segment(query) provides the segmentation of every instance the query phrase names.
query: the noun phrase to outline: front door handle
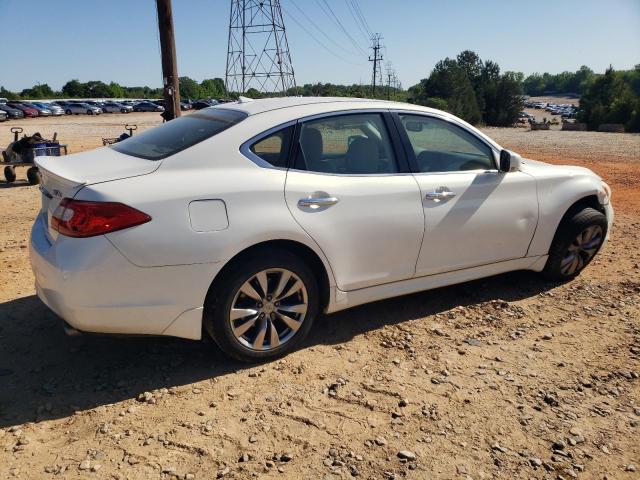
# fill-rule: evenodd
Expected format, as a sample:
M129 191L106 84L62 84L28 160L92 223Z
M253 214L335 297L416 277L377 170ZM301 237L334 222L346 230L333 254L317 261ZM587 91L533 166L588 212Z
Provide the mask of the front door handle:
M437 202L441 200L445 200L456 196L455 192L448 190L439 190L437 191L429 192L425 194L425 199Z
M298 207L305 208L317 209L323 207L328 207L334 205L339 202L338 198L331 196L325 197L311 197L303 198L298 201Z

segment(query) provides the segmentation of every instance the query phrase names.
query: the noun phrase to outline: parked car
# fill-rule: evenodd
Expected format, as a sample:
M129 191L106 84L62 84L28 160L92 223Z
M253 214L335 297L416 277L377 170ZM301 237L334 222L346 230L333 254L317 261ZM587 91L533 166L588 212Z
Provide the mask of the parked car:
M15 119L24 118L25 116L24 112L21 110L14 108L10 107L8 104L4 103L0 103L0 111L5 111L3 112L7 113L9 119Z
M195 110L199 110L210 107L214 105L209 101L201 100L196 101L191 103L191 107Z
M227 354L244 361L260 361L286 354L302 342L319 312L330 313L373 301L516 270L534 270L553 280L567 281L580 274L606 242L613 218L610 187L588 168L554 165L526 159L504 148L477 129L448 113L415 105L368 100L289 97L240 102L214 107L170 121L103 149L71 155L63 162L46 156L35 159L42 175L42 208L31 232L30 253L38 297L67 322L68 331L166 335L197 339L206 331Z
M155 104L150 102L140 102L133 106L133 111L136 112L162 112L164 111L164 107Z
M41 107L36 104L32 102L22 102L22 106L23 105L27 107L35 109L38 113L38 116L51 116L52 114L51 110L47 109L48 108Z
M4 121L8 120L8 114L4 111L0 110L0 122L4 122Z
M53 116L57 116L64 115L64 110L59 106L53 103L35 102L30 102L34 105L40 108L49 110Z
M76 102L61 100L57 100L54 102L52 102L52 105L55 105L60 106L64 111L64 107L68 104L72 103L76 103Z
M77 114L99 115L102 113L102 109L92 105L85 103L67 103L64 107L66 115Z
M125 105L117 102L105 102L102 107L103 112L108 113L129 113L133 111L133 107L129 105Z
M35 117L39 116L38 110L34 109L36 108L30 107L25 105L20 102L8 102L7 105L11 107L22 111L23 112L25 117Z
M0 97L0 104L6 104L8 101L8 99L4 97Z
M180 102L180 107L181 111L186 111L192 109L191 103L186 101L182 102Z
M103 110L103 108L102 108L105 102L99 101L90 100L86 100L82 102L100 109L102 112Z

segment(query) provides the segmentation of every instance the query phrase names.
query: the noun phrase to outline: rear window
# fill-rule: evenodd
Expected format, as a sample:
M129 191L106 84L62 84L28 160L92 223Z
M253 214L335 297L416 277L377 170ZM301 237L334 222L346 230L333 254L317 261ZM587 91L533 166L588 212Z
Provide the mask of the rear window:
M115 150L121 153L149 160L160 160L179 152L205 140L240 122L247 116L245 113L226 109L213 109L215 110L201 111L178 118L110 146Z

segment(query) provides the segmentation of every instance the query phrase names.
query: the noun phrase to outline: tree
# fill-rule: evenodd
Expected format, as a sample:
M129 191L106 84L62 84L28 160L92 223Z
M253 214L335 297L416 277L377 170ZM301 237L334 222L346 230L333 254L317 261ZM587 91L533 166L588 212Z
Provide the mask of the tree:
M22 98L36 99L51 98L54 96L54 92L48 84L38 84L34 86L34 87L22 90L20 94Z
M581 98L578 120L586 123L589 129L597 129L602 123L619 123L624 124L627 131L634 132L640 131L640 93L636 88L640 90L640 72L636 71L617 72L612 68L608 68L605 74L595 78Z
M179 83L180 97L183 98L193 99L197 99L202 97L200 90L200 85L194 80L189 77L184 76L179 78Z
M6 89L2 86L0 86L0 97L5 98L9 100L13 100L18 99L18 95L17 94Z
M422 80L419 86L410 89L411 98L416 104L427 105L430 98L437 98L446 101L449 112L471 123L479 123L482 119L474 90L465 70L459 66L456 60L447 58L438 62L428 78Z
M203 80L200 84L200 91L203 97L214 98L218 99L226 96L227 94L224 82L221 78L216 78L212 79L207 79Z
M62 87L62 91L63 95L70 98L74 98L86 96L85 94L84 85L77 80L78 79L74 79L69 81Z

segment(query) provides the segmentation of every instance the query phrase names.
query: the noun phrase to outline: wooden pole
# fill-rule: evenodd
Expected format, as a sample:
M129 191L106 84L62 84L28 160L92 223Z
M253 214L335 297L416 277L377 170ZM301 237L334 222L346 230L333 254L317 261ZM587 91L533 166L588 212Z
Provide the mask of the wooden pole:
M163 78L163 86L165 109L165 113L163 116L167 121L179 117L181 112L180 107L179 80L177 70L177 64L174 31L172 13L171 0L156 0L162 62Z

